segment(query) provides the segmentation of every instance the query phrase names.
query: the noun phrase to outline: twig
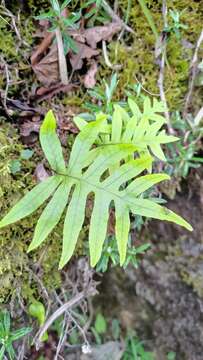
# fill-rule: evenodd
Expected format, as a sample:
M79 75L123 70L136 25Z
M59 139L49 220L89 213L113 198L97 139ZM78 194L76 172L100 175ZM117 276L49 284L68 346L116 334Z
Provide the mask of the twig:
M139 80L136 75L134 75L135 79L140 86L143 90L144 91L150 95L153 96L160 97L160 92L159 94L157 93L153 93L146 89Z
M10 80L8 66L5 60L1 57L1 60L4 65L5 72L6 76L6 85L4 93L3 101L3 105L5 110L8 115L10 115L9 112L9 111L7 107L7 97L10 84Z
M195 117L194 122L194 127L198 127L199 126L201 121L203 118L203 107L202 105L201 109L200 109Z
M107 52L106 42L104 39L102 42L102 48L105 62L107 66L113 70L118 70L122 68L122 65L117 65L119 64L114 65L110 62Z
M163 39L162 49L160 63L160 69L158 82L158 86L159 88L161 101L163 102L165 109L164 114L166 118L167 122L167 125L169 133L174 133L173 129L172 129L170 121L170 117L165 94L164 85L164 78L165 68L166 48L166 39ZM166 0L163 0L162 5L162 11L164 23L164 28L167 28L167 7Z
M64 313L74 306L80 302L87 296L92 296L96 294L96 291L94 287L92 287L86 291L79 292L76 296L56 310L48 319L42 327L41 327L36 335L34 340L37 351L38 350L40 346L41 340L42 337L54 321Z
M68 313L72 321L76 326L82 335L84 340L85 345L87 345L90 349L90 345L87 339L84 328L83 329L74 317L73 315L72 317L72 312L75 316L76 314L74 312L70 311Z
M187 114L188 109L191 101L191 98L194 86L195 78L197 69L198 53L200 47L203 40L203 28L201 32L201 33L197 41L197 42L192 60L191 61L190 67L189 86L189 90L186 96L185 104L183 112L183 118L185 118Z
M125 27L125 30L133 34L135 34L135 32L132 28L125 24L126 23L122 20L120 18L112 9L109 5L106 0L102 0L101 6L103 7L103 8L113 20L121 24L124 29Z
M60 354L61 349L64 343L67 336L69 325L70 327L70 321L66 321L69 319L67 319L68 313L65 313L63 322L62 327L62 329L59 340L57 347L56 352L54 359L55 360L57 360Z

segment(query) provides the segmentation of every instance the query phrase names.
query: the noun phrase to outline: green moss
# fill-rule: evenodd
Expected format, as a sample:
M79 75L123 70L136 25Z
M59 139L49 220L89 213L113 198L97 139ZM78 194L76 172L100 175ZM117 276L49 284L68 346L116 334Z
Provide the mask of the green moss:
M129 24L135 31L135 36L125 32L123 39L120 43L112 42L109 46L109 55L111 62L122 65L122 69L119 73L119 81L117 97L121 99L124 95L124 91L129 84L136 83L138 79L141 83L150 93L159 94L157 83L159 75L159 65L155 59L154 52L156 40L149 26L138 2L136 2L131 8L129 20ZM193 1L188 5L188 0L174 0L169 3L169 8L180 12L185 9L184 13L181 16L181 22L189 27L185 30L182 30L180 39L177 39L174 35L170 35L167 44L167 57L169 65L165 70L165 79L164 84L167 101L170 110L181 109L184 102L185 95L188 90L189 68L192 54L194 50L190 48L195 45L201 31L201 19L203 15L203 8L200 2ZM148 0L147 3L159 33L163 30L162 8L162 1L158 1ZM100 70L100 76L108 78L112 70L107 68L103 60L103 66ZM119 4L123 17L127 8L128 0L121 0ZM198 102L198 97L194 96L194 102ZM169 25L173 20L168 16ZM114 54L117 48L117 56ZM200 91L196 88L195 91Z
M48 241L40 250L27 254L27 248L32 238L35 225L41 210L39 210L31 216L17 223L1 229L0 234L0 258L2 259L0 263L0 302L5 302L13 293L17 288L21 289L21 293L26 299L33 295L37 298L39 295L39 285L29 269L31 269L38 264L43 275L41 279L44 285L49 289L60 287L61 276L58 270L58 263L61 250L61 229L57 228ZM0 205L1 217L30 189L36 184L33 175L32 175L36 165L37 158L23 161L20 173L14 176L10 173L9 164L12 159L18 159L23 146L18 142L18 138L12 128L4 124L3 129L0 133Z
M29 64L31 52L31 44L33 44L33 35L35 31L33 17L23 13L20 14L20 22L17 17L15 19L16 23L17 34L12 24L11 17L5 15L5 11L2 7L0 10L0 47L3 59L3 63L4 67L0 74L0 88L5 89L7 80L6 75L6 65L9 72L9 78L11 82L8 89L8 97L13 95L20 92L22 85L20 82L21 79L24 83L26 78L32 78L31 68Z

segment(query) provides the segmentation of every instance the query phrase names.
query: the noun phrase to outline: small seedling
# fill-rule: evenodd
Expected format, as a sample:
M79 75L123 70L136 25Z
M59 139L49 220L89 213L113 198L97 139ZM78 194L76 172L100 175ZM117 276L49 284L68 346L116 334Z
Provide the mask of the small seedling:
M58 48L59 68L61 80L63 84L68 85L68 75L66 59L65 55L71 50L76 53L78 50L75 42L69 34L67 29L77 29L79 25L77 24L80 19L81 15L81 11L69 13L70 14L64 17L63 13L66 7L70 4L72 0L66 0L60 5L59 0L50 0L51 5L51 9L47 12L41 14L34 18L40 20L45 19L49 21L51 25L48 31L55 32L57 43Z
M142 342L139 340L137 338L132 332L130 332L125 339L126 349L123 355L122 360L155 360L155 357L153 353L145 350L143 342Z
M175 360L176 358L176 353L172 351L168 353L167 356L167 360Z
M105 82L104 80L102 85L101 83L101 86L95 86L93 90L89 90L88 93L95 99L99 102L99 105L90 103L89 102L85 104L86 108L95 113L95 112L99 112L103 111L109 113L110 115L113 111L113 103L112 99L116 89L118 82L117 74L115 73L114 73L111 78L110 83Z
M97 265L96 270L98 272L106 272L109 266L110 265L114 267L119 265L119 254L116 241L115 236L111 236L106 239L103 250L102 255ZM135 247L131 245L131 240L129 236L128 246L127 248L126 259L122 267L126 269L129 264L130 264L136 268L138 267L139 261L139 255L143 255L150 247L150 244L144 244L138 247Z
M36 318L40 327L41 326L44 324L46 316L45 313L45 308L43 304L39 301L34 300L30 305L28 309L28 311L31 316ZM48 334L47 332L42 336L41 341L46 341L48 338Z
M164 28L164 31L170 35L173 34L175 34L176 38L179 39L180 39L181 35L181 30L184 30L188 28L188 26L180 22L180 18L183 13L185 10L181 11L183 12L179 12L176 10L171 10L170 8L169 13L169 14L173 22L172 25L168 25L168 26Z
M91 330L94 335L95 339L97 344L101 344L102 342L102 336L106 333L107 329L107 323L105 317L100 313L98 313L97 312L95 321L94 326L91 327Z
M0 312L0 346L1 344L0 353L0 360L3 360L4 356L7 354L9 358L9 360L14 360L15 356L15 352L14 350L13 343L26 335L32 331L32 329L28 327L26 327L13 331L12 332L11 325L11 321L9 312L6 310Z

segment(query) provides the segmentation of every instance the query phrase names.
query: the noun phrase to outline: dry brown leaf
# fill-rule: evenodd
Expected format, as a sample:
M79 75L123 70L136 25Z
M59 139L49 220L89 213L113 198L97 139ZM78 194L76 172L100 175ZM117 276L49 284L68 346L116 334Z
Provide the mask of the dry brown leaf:
M43 85L48 87L52 84L56 84L59 80L58 56L57 46L53 44L50 50L46 56L42 58L39 62L33 66L32 67L35 73L37 78Z
M31 57L31 62L32 66L35 66L40 60L43 56L43 55L47 50L51 44L52 40L54 36L54 33L52 32L46 32L45 35L44 39L42 41L34 51Z
M44 100L49 99L50 99L55 95L61 92L64 93L74 90L78 88L78 86L73 84L63 85L59 83L55 86L52 86L48 88L42 87L37 90L36 95L38 96L36 96L38 103Z
M84 30L83 34L86 40L87 44L91 46L94 50L96 47L98 42L102 41L103 40L108 41L112 39L113 35L120 31L122 27L123 26L119 23L117 22L113 22L103 26L97 26Z
M98 55L100 52L99 50L95 50L88 46L84 44L77 41L75 41L78 49L78 53L76 54L71 53L69 59L70 57L70 62L72 66L73 70L78 70L82 68L83 64L83 59L89 59L93 57Z
M84 86L89 89L93 88L95 86L96 82L96 74L98 69L97 64L94 60L91 65L84 78Z

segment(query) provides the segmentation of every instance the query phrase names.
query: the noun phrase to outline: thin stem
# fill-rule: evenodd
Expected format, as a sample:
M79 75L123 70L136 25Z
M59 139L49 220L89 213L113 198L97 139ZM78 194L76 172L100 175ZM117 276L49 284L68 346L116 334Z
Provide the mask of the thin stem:
M68 76L66 58L64 52L64 48L62 36L60 28L58 27L55 31L56 35L58 50L59 69L60 77L62 84L67 85L68 85Z

